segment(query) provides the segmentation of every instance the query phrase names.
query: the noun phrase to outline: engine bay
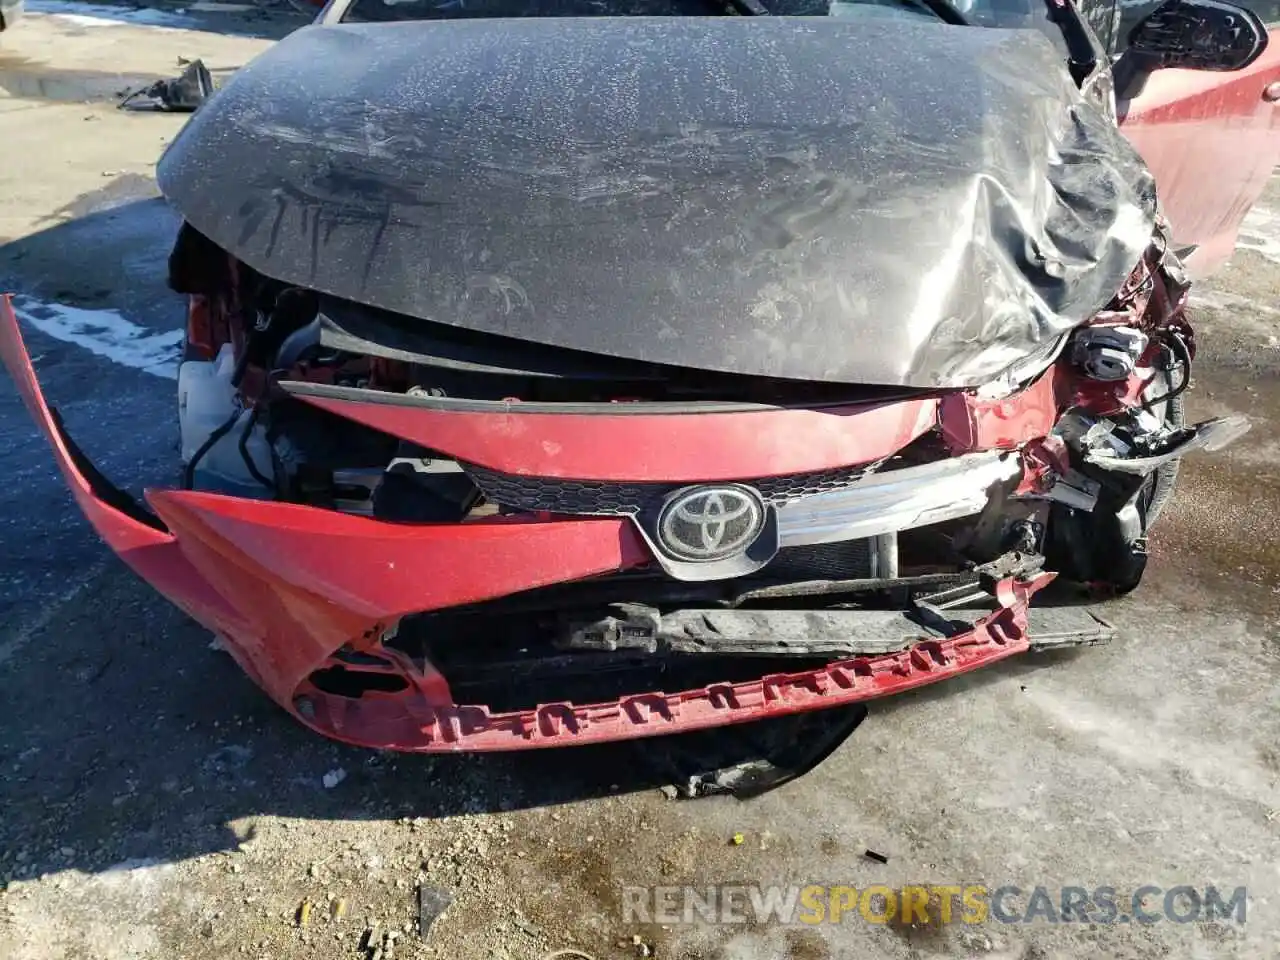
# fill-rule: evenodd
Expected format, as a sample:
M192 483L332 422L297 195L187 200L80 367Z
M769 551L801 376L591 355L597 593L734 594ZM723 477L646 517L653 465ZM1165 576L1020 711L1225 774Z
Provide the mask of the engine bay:
M263 277L185 224L170 258L171 286L191 298L188 330L179 383L183 457L187 487L316 506L397 523L461 523L492 516L645 516L687 483L628 474L624 461L608 477L538 476L536 467L507 471L433 448L422 439L370 426L384 421L333 412L389 406L450 413L516 410L533 415L653 412L684 417L757 409L856 410L914 404L937 415L867 461L777 476L733 476L781 518L784 533L766 562L708 576L654 548L658 576L703 582L713 595L719 580L744 574L778 583L884 581L971 569L1015 551L1052 558L1052 567L1079 581L1130 590L1142 573L1146 533L1166 497L1180 452L1238 436L1241 424L1219 424L1207 433L1184 425L1181 397L1189 382L1195 339L1182 311L1188 284L1159 230L1147 254L1106 309L1068 336L1054 339L984 387L965 391L791 381L687 369L556 349L415 320ZM962 509L929 503L907 522L868 526L850 521L835 535L806 533L799 517L812 499L883 486L875 505L887 512L920 492L906 482L949 462L958 468L934 483L956 484L960 475L979 477Z

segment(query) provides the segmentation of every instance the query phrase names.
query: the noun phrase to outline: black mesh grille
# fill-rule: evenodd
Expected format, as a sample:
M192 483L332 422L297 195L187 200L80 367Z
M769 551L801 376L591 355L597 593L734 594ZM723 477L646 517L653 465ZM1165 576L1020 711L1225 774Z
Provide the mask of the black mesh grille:
M686 485L638 483L617 483L520 476L496 472L472 464L463 464L463 468L489 501L520 510L597 515L630 515L658 505L672 491ZM834 470L738 481L757 490L767 503L779 504L850 486L867 472L867 467L847 467Z
M779 504L794 501L821 493L847 488L868 473L871 468L867 466L844 468L778 477L772 477L743 481L747 485L756 488L767 503Z
M783 548L761 572L761 576L791 580L839 580L872 578L873 540L867 539L850 541Z

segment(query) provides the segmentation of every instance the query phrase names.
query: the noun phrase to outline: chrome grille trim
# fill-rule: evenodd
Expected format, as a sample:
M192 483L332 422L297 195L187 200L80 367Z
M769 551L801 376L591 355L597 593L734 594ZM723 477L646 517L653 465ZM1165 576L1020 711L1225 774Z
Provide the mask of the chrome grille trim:
M1016 477L1021 469L1018 453L982 452L881 472L862 467L799 476L740 481L760 491L765 501L776 508L781 548L871 538L977 514L986 506L992 487ZM609 483L528 477L498 473L465 463L463 468L489 500L515 509L587 516L634 516L656 504L679 485Z
M967 455L867 476L845 490L823 494L778 507L780 543L784 547L874 537L981 513L988 501L992 487L1018 475L1021 469L1018 454L988 452Z

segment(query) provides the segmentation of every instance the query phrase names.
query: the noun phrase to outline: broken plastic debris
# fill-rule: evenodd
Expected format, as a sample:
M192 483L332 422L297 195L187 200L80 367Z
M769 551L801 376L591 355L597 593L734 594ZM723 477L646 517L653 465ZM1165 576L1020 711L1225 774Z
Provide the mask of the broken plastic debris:
M886 864L890 857L867 848L864 852L864 856L869 859L882 864Z
M332 789L345 780L347 775L345 770L341 768L336 768L323 775L322 780L323 786L327 789Z
M734 846L744 844L745 838L744 834L740 833L735 833L731 838L731 842Z
M743 800L761 795L804 775L825 759L847 739L867 715L866 704L854 704L848 707L759 721L743 725L676 735L657 747L648 745L636 755L639 762L651 768L666 781L659 789L669 799L729 794Z
M201 60L195 59L187 64L182 74L175 78L158 81L146 87L134 90L125 95L118 105L119 109L137 109L191 113L200 107L214 93L214 84L210 72ZM145 98L148 102L138 107L139 98Z
M1139 457L1117 456L1104 448L1088 450L1085 457L1086 463L1108 470L1132 474L1148 474L1171 460L1179 458L1190 452L1201 449L1211 452L1220 450L1238 439L1250 430L1251 424L1244 416L1233 415L1209 420L1183 430L1179 438L1170 443L1158 454Z
M425 940L434 921L446 910L453 900L453 894L448 891L423 885L418 888L419 909L418 928L419 937Z

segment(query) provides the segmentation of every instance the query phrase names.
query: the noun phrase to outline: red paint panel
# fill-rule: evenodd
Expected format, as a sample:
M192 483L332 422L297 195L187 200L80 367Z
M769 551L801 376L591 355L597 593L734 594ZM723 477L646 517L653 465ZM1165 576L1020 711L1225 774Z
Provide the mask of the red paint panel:
M379 619L478 602L537 587L613 572L648 562L652 557L630 520L623 518L540 520L493 517L465 523L435 524L396 524L300 505L243 499L205 493L169 490L148 492L148 502L182 541L189 536L206 545L211 563L250 564L284 589L312 593L360 617Z
M949 394L939 402L939 424L950 451L957 453L994 449L1014 449L1030 441L1043 437L1051 431L1059 416L1056 388L1056 365L1023 390L1008 397L995 400L984 400L970 393Z
M650 556L628 521L486 522L462 525L394 525L302 506L246 500L184 491L150 491L147 498L176 536L187 562L201 578L243 611L247 628L229 635L229 643L251 662L267 690L280 704L288 706L298 685L343 645L365 646L402 615L470 603L541 586L615 571L647 561Z
M492 412L454 411L382 402L374 403L305 395L298 398L340 416L488 469L513 474L577 480L686 483L724 481L802 473L873 462L893 453L935 426L937 402L934 398L820 409L772 409L725 413L671 414L589 414L527 413L508 407Z
M1186 262L1193 275L1204 276L1219 268L1232 254L1243 218L1262 193L1280 158L1280 106L1264 97L1268 86L1280 80L1280 30L1272 29L1267 50L1247 70L1230 73L1183 70L1158 70L1151 75L1139 97L1121 105L1121 127L1156 176L1157 190L1178 246L1199 245Z

